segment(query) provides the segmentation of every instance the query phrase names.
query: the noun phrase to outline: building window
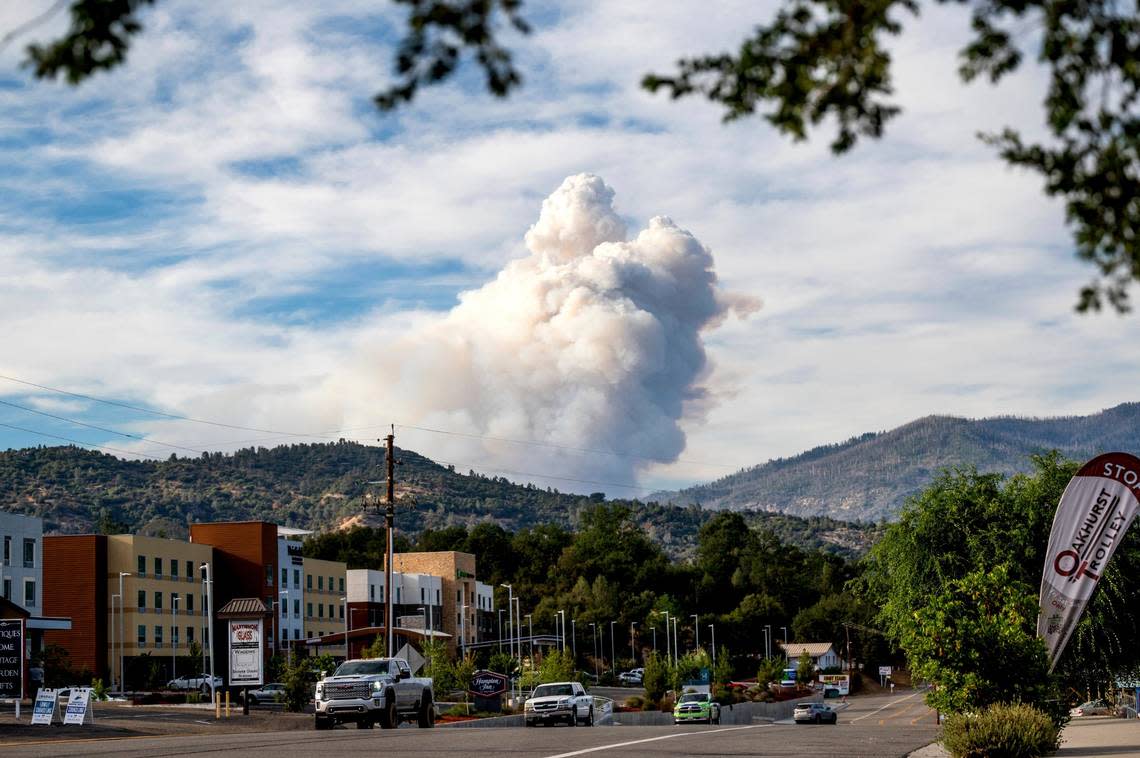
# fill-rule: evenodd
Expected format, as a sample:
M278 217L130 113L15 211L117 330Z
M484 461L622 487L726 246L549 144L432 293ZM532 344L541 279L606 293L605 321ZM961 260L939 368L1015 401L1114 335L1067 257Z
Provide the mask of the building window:
M23 541L23 568L34 568L35 564L34 558L35 550L35 540L26 538Z
M318 603L318 614L319 618L324 618L324 604L322 603Z
M369 584L369 599L374 601L375 597L375 585Z
M344 593L345 589L345 581L344 577L338 577L338 584L339 592Z
M160 557L156 557L153 559L154 563L154 573L156 577L161 577L163 574L162 566L163 568L163 559Z
M396 591L396 595L395 600L396 604L400 604L402 602L401 599L401 588L397 586Z
M284 589L288 584L288 568L282 566L281 573L281 585Z
M312 574L306 574L306 589L310 591L313 589Z
M163 626L159 625L154 625L154 646L157 648L163 646Z
M307 602L306 605L306 618L313 618L313 606L311 602Z
M155 590L154 595L154 609L159 612L161 612L163 605L163 596L161 592Z
M191 614L194 610L194 595L188 592L185 597L186 605L186 612Z
M177 614L180 601L178 593L171 592L171 601L172 613Z
M179 644L179 631L176 626L172 626L172 647L177 648Z
M288 613L288 601L286 600L280 603L281 607L281 613L282 617L287 617Z
M193 567L193 562L188 559L185 563L185 576L188 581L193 581L194 574Z
M139 576L146 576L146 557L143 555L139 555L137 558L137 572Z
M170 566L171 578L177 580L179 577L178 561L174 559L170 559Z
M137 646L142 647L146 647L146 625L139 624L137 630Z
M294 587L299 589L301 585L300 578L300 569L293 569Z
M2 593L4 598L10 600L11 598L11 579L4 579L3 582Z
M24 607L29 608L36 605L36 586L34 580L25 580L24 587Z
M272 564L266 564L265 567L265 578L266 586L270 587L274 586L274 568Z
M300 618L301 613L300 612L300 599L294 599L294 618Z
M145 611L146 607L146 592L143 590L138 590L137 595L137 607L140 612Z
M342 604L339 608L339 616L342 621L344 618L344 605Z
M462 599L461 590L457 589L456 592L456 601L457 605L462 603L461 597Z
M328 580L328 591L333 593L334 589L334 577L329 575Z
M3 559L3 563L6 567L11 564L11 536L4 536Z
M324 577L322 576L318 576L318 591L322 591L323 593L324 587Z
M194 628L191 626L186 626L186 639L188 645L194 642Z
M300 638L300 629L298 628L299 629L294 629L294 640L299 640Z

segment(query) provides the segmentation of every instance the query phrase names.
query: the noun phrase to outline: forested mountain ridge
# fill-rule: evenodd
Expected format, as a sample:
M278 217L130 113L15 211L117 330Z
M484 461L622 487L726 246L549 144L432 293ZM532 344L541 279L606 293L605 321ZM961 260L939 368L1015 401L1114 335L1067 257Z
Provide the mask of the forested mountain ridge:
M784 513L803 517L822 516L849 521L893 520L907 498L930 484L941 470L960 466L975 466L979 471L1007 474L1030 472L1032 455L1056 449L1066 458L1082 461L1108 451L1140 452L1140 403L1126 403L1089 416L1045 418L1000 417L977 419L943 416L929 416L886 432L865 434L839 444L822 446L790 458L773 460L709 483L677 492L653 494L652 499L684 505L699 504L702 508Z
M377 509L365 500L366 493L383 490L366 482L384 479L384 449L343 441L334 443L289 445L158 461L129 460L74 447L38 447L0 452L0 509L42 516L47 533L130 532L183 538L192 522L256 519L323 532L353 523L379 524ZM406 536L451 525L470 526L489 519L512 531L548 522L574 528L582 512L600 499L512 483L504 478L459 473L406 449L397 453L397 529ZM787 543L849 555L861 553L878 537L878 528L817 518L803 519L767 513L749 515L749 523L769 530ZM712 515L698 508L631 502L635 519L647 535L675 557L692 555L698 530Z

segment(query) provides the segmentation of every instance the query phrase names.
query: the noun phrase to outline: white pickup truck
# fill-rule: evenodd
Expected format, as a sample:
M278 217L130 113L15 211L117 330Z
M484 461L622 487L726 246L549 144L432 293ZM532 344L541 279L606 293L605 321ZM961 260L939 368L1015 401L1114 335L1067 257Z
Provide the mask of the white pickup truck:
M578 681L542 684L536 687L524 705L524 722L527 727L563 721L570 726L582 725L594 726L594 700Z
M394 728L403 720L414 721L422 728L434 727L435 715L432 680L428 678L414 678L406 661L398 658L346 660L332 674L321 679L315 687L315 729L330 729L338 723L355 722L358 728L369 729L378 723L384 729Z

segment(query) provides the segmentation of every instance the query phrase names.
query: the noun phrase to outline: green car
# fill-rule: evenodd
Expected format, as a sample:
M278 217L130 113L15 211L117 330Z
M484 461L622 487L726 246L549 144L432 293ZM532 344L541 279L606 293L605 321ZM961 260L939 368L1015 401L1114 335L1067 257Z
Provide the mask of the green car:
M679 724L687 722L696 722L714 724L720 724L720 706L706 693L684 693L675 705L673 713L674 724Z

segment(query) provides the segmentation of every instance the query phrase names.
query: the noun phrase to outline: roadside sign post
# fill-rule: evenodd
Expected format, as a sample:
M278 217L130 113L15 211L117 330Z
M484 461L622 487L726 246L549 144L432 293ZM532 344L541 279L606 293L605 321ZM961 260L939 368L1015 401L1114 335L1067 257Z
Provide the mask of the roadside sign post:
M505 675L491 671L482 670L474 673L469 688L470 693L474 696L476 709L493 712L500 712L502 708L502 695L506 692L508 679Z
M230 685L243 687L243 714L248 715L249 711L248 694L249 686L259 686L264 683L263 668L264 659L263 642L263 619L244 620L232 619L228 621L230 650L229 663Z
M880 685L884 688L886 685L886 680L891 676L892 672L892 666L880 666L878 671L880 676Z
M72 688L64 714L63 723L75 725L94 724L94 716L91 698L92 688Z

